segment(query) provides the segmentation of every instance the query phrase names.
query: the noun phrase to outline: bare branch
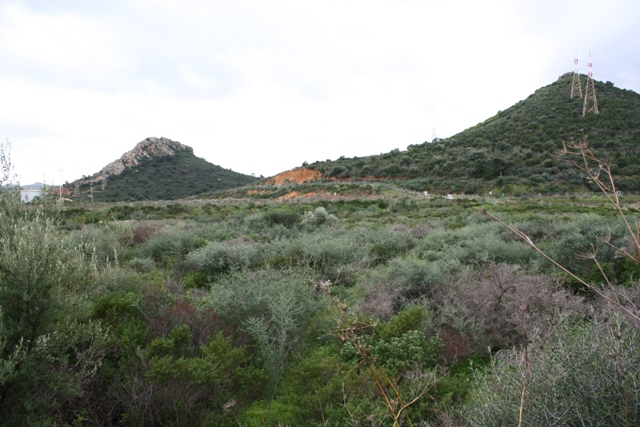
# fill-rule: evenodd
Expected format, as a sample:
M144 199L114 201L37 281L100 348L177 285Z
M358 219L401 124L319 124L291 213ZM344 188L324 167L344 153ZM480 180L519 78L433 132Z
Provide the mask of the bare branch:
M624 253L636 262L640 262L640 231L637 226L635 230L629 223L623 210L611 168L611 164L600 159L589 149L586 136L585 136L582 142L568 149L563 140L563 149L560 156L568 155L580 158L581 162L569 159L563 159L584 172L591 182L595 183L610 203L617 210L620 217L623 221L629 233L634 250L635 256L632 256L625 251ZM591 166L592 162L597 164L597 171L595 172ZM605 174L604 181L600 179L601 172Z
M481 212L504 226L521 238L535 250L539 254L583 285L594 292L605 300L618 307L637 322L640 322L640 316L627 308L618 301L611 298L601 291L601 290L577 276L544 252L535 244L527 234L516 228L510 225L484 209L480 210Z

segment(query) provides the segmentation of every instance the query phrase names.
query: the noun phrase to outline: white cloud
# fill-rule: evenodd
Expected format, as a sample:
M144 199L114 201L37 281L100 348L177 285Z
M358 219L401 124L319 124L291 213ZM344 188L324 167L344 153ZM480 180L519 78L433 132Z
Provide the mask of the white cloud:
M363 0L309 2L244 0L231 2L152 0L100 3L100 10L67 2L58 9L39 2L12 2L0 7L0 74L0 137L13 140L15 166L22 172L24 181L30 181L34 170L44 173L53 181L64 168L63 180L95 172L148 136L166 136L192 146L198 156L241 172L270 175L309 161L348 156L375 154L430 140L435 126L439 137L449 136L481 121L518 101L571 68L574 48L594 44L594 63L610 68L613 82L627 65L627 81L632 83L636 63L618 48L636 28L630 16L639 8L621 0L610 2L559 2ZM597 24L602 38L586 30L581 35L578 21Z
M68 13L52 16L33 13L20 6L10 4L1 10L0 31L0 52L8 65L23 72L27 69L31 76L56 82L62 81L68 85L86 80L95 81L122 71L124 65L113 48L113 35L109 30L99 23L74 14Z

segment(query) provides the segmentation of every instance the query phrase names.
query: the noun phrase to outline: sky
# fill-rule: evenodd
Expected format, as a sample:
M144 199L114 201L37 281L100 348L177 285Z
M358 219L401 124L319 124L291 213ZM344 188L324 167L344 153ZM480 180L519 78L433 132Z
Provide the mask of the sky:
M576 51L581 73L586 73L590 51L594 78L640 93L640 3L636 0L243 0L0 0L0 141L10 141L12 165L23 184L39 181L54 185L95 173L149 136L166 137L192 147L196 156L241 173L269 176L318 160L378 154L439 138L447 138L498 113L573 70Z

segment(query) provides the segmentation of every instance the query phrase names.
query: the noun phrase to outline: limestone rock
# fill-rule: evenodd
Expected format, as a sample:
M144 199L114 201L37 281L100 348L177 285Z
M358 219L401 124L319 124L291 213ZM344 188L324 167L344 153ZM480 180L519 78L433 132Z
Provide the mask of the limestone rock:
M92 182L105 181L108 176L117 175L121 174L125 169L137 166L142 159L156 157L172 156L179 151L186 151L193 152L193 149L179 142L164 138L149 137L136 145L132 150L125 153L119 159L108 164L96 175L90 179Z

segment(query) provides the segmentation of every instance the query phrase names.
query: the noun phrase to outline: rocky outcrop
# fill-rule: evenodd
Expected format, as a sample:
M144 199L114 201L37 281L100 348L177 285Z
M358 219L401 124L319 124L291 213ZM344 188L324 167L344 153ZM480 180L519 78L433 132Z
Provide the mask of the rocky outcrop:
M108 176L117 175L121 174L125 169L137 166L142 159L156 157L172 156L179 151L187 151L193 153L193 149L179 142L164 138L149 137L139 143L131 150L122 155L120 159L110 163L104 167L101 171L91 178L92 182L105 181Z
M192 148L170 139L150 137L138 143L134 148L89 177L85 176L79 180L68 185L74 192L77 201L87 200L100 202L148 200L172 200L185 198L190 196L238 187L257 182L256 178L226 169L195 156Z

